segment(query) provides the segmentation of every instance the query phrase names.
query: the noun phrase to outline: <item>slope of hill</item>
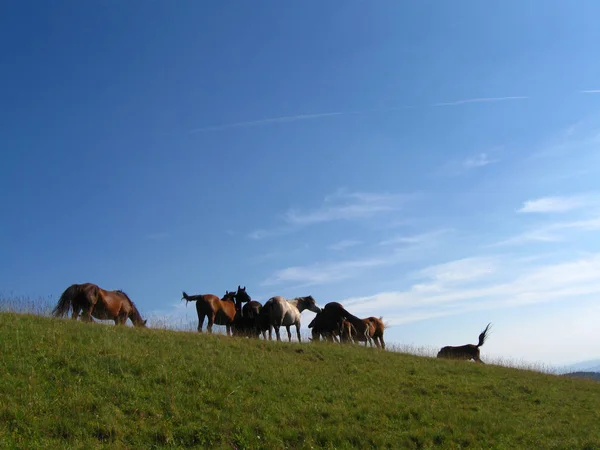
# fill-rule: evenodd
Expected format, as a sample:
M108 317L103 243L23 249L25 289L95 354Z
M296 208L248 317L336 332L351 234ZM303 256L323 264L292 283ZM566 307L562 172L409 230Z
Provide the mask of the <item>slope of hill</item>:
M426 448L438 446L445 448L600 448L600 385L596 382L490 365L432 359L369 348L334 344L291 344L191 333L92 324L5 313L0 314L0 448L97 448L107 443L112 448Z
M563 368L559 369L562 373L583 372L596 372L600 373L600 359L595 359L593 360L584 361L574 364L572 364Z
M595 380L600 381L600 373L594 372L585 372L582 371L578 372L572 372L564 374L564 376L566 376L576 378L582 378Z

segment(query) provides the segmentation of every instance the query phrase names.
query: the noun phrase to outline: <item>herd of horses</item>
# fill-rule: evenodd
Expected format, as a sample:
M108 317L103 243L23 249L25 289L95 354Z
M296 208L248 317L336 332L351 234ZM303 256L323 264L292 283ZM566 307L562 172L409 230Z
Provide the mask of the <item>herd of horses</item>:
M295 326L298 341L301 342L300 328L302 311L308 310L317 314L307 327L311 330L311 342L321 340L344 343L363 343L385 349L384 334L385 325L381 317L360 318L350 313L339 302L330 302L319 308L312 296L297 297L292 299L287 299L281 296L273 296L263 304L251 298L244 287L238 286L237 291L227 291L222 298L212 294L189 295L182 291L182 301L195 302L198 319L198 331L202 332L205 319L208 319L207 332L212 333L213 324L225 326L228 337L232 335L267 339L272 340L272 331L275 330L277 340L281 342L280 327L286 326L288 341L292 340L291 326ZM133 301L121 290L108 291L92 283L72 284L64 291L52 312L53 317L64 317L71 309L74 321L81 315L81 320L92 323L94 318L101 320L114 320L116 325L123 325L129 319L135 327L146 327L147 320L143 319ZM491 323L479 335L478 345L471 344L455 347L446 345L437 354L437 358L466 359L482 363L479 348L485 343Z

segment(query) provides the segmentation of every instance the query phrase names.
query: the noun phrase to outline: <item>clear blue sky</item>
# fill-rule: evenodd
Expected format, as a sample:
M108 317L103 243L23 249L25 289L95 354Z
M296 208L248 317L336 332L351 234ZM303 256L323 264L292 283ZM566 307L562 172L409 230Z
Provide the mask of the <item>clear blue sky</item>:
M385 333L390 343L438 346L474 342L486 322L494 321L494 333L483 349L490 356L560 364L599 356L600 232L600 92L598 1L508 1L494 6L477 1L418 2L315 1L145 2L3 2L0 11L0 251L0 290L28 296L58 296L72 283L93 282L108 289L125 289L145 315L195 318L194 309L180 305L181 292L223 294L241 284L261 303L277 293L289 297L312 294L320 305L339 300L359 316L381 315L392 325ZM303 315L303 329L314 315Z

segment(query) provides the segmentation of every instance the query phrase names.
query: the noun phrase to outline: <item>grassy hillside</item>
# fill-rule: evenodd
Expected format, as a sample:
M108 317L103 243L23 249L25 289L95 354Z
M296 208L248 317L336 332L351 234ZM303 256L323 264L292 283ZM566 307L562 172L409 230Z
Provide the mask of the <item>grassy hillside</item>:
M0 324L0 447L5 448L120 448L424 448L535 448L600 449L600 383L489 365L439 360L361 347L326 344L290 344L163 330L143 330L7 313L1 313Z
M580 371L582 372L572 372L562 375L565 376L577 378L583 378L590 379L598 381L600 381L600 373L596 372L586 372Z

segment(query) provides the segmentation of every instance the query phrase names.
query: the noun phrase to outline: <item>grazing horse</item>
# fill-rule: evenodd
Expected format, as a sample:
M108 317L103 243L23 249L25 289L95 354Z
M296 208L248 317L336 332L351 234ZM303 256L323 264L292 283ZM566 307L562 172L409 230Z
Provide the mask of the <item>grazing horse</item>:
M349 312L338 302L331 302L326 304L322 310L322 314L318 322L318 331L323 335L330 335L334 336L340 334L343 321L346 320L351 323L355 330L354 334L365 337L370 344L371 338L369 332L369 328L370 324L353 315Z
M338 342L337 337L340 333L339 332L339 327L330 327L328 317L326 312L322 310L322 311L317 314L313 320L309 323L308 327L311 331L312 336L311 341L320 341L321 337L326 341Z
M353 340L363 342L367 345L367 341L372 347L372 342L374 341L376 346L385 349L385 343L383 339L383 334L385 327L382 318L370 317L362 319L366 326L362 335L358 333L355 327L349 320L345 319L342 322L340 333L341 341L345 342Z
M115 325L125 324L129 318L134 326L145 328L147 320L143 320L133 301L128 297L126 293L120 290L112 291L107 291L92 283L86 283L82 284L73 284L64 291L52 312L54 317L61 317L66 315L71 308L72 310L72 319L76 320L82 311L81 320L87 322L93 322L92 316L100 320L114 320Z
M185 299L187 307L187 302L196 301L196 308L199 322L198 327L198 332L202 332L202 327L206 316L208 319L207 331L211 334L213 325L226 325L227 335L231 336L231 328L235 318L237 310L236 306L234 302L235 292L227 292L221 300L216 295L210 294L204 294L188 296L184 291L182 294L182 300Z
M269 299L263 307L263 315L265 321L268 326L269 336L269 340L272 340L272 327L275 329L277 340L281 341L279 328L285 325L287 332L289 341L291 342L291 335L290 326L295 325L297 333L298 341L301 342L300 330L301 320L301 313L307 309L318 314L322 310L317 306L314 297L310 296L300 297L288 300L281 296L275 296Z
M481 347L487 339L488 333L491 323L489 323L479 336L479 341L477 345L472 344L468 344L461 346L445 346L438 352L437 357L442 358L454 359L469 360L473 359L475 361L483 364L483 362L480 358L480 351L479 347Z

